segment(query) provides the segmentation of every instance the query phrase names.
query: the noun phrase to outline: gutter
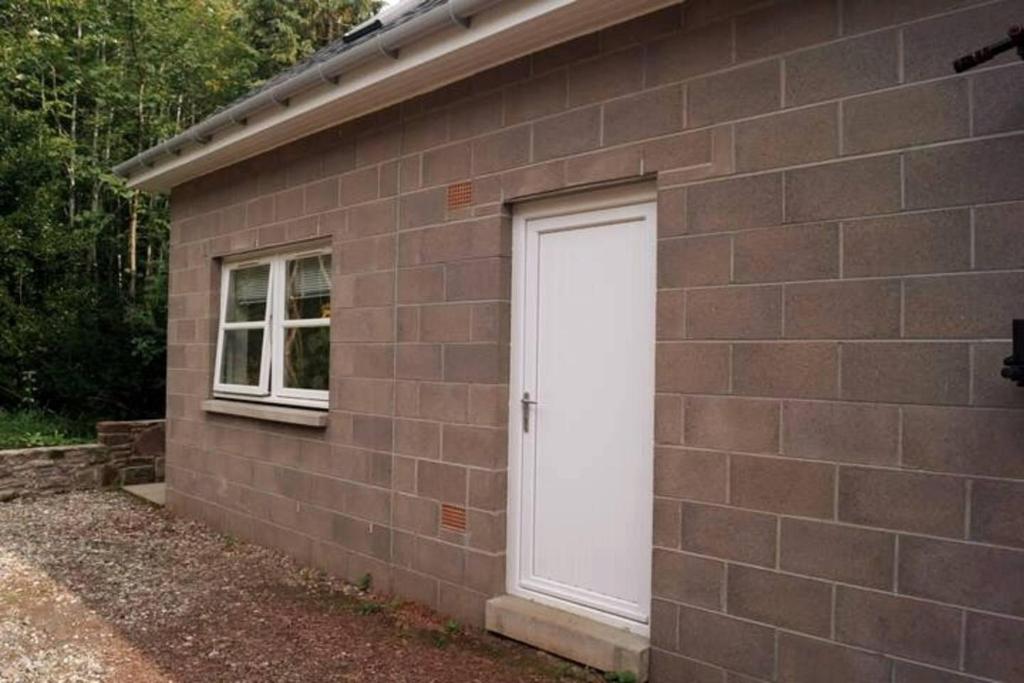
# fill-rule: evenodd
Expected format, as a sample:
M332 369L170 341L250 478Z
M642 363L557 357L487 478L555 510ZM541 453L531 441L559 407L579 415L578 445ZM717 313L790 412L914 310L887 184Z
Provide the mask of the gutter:
M179 156L183 148L189 145L203 146L211 142L217 132L233 126L245 126L252 115L271 108L287 107L291 99L300 93L325 84L338 85L344 73L382 56L398 60L400 50L428 35L453 24L468 30L473 16L503 0L447 0L427 11L378 32L345 51L306 69L280 83L217 113L177 135L115 166L112 172L126 179L138 172L153 168L160 158Z

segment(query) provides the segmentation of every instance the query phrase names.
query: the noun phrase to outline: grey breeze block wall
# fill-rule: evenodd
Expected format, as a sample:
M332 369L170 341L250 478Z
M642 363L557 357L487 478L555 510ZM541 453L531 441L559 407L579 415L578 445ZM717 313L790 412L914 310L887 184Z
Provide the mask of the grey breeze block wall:
M657 176L659 206L653 665L655 681L890 682L1024 680L1024 392L998 377L1013 316L1024 317L1024 65L1008 55L983 70L953 76L951 59L996 39L1024 15L1024 2L825 0L770 2L694 0L605 31L567 42L183 185L173 190L168 392L168 500L173 509L351 579L370 572L376 586L479 624L485 599L504 589L511 220L507 202L537 193L605 181ZM328 429L320 431L203 413L200 402L210 393L218 294L217 256L329 235L334 249L331 406ZM465 533L440 527L441 503L467 509ZM471 206L448 208L449 185L471 182Z

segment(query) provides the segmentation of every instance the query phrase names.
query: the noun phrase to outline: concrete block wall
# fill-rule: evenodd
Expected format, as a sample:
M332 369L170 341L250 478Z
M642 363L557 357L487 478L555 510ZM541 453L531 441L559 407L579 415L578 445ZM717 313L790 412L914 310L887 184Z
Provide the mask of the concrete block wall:
M998 376L1013 317L1024 317L1024 110L1020 96L1024 65L1009 55L974 73L953 75L951 59L999 38L1024 12L1022 0L891 2L880 0L695 0L564 43L174 189L168 395L168 499L173 508L351 578L372 572L376 585L479 624L484 600L504 589L510 202L544 192L654 177L659 195L653 670L656 681L917 682L1024 681L1024 392ZM217 257L328 236L334 248L331 409L325 432L205 414L199 404L209 395L217 309ZM466 509L465 532L440 527L442 503ZM454 183L471 183L470 205L454 209L447 200Z

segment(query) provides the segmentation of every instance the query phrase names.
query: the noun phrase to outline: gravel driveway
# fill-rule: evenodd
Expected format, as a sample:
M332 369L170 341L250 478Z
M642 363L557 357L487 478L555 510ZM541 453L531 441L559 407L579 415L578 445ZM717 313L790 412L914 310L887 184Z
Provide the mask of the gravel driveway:
M598 677L553 658L485 634L465 631L413 606L386 603L351 586L300 567L278 553L236 541L115 492L70 494L33 501L0 503L0 683L123 681L134 683L212 681L362 681L431 682L596 681Z

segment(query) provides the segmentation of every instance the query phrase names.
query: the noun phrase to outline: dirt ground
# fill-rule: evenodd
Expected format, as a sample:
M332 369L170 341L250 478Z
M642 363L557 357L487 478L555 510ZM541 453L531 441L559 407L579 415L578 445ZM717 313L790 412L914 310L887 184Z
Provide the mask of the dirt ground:
M213 533L201 525L182 520L118 492L72 494L25 502L0 503L0 683L31 683L272 681L277 682L501 682L598 681L595 674L496 637L468 630L421 609L363 593L355 587L302 568L280 554Z

